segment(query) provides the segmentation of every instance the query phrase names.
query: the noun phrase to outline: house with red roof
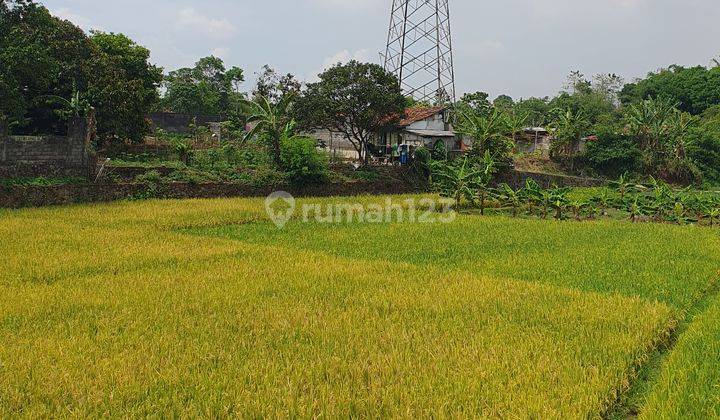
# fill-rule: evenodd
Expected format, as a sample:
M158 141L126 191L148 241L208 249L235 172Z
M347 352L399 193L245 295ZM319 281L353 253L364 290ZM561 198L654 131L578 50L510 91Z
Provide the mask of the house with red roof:
M464 140L454 132L450 120L449 108L438 106L432 107L418 107L408 108L400 118L388 118L388 121L397 120L398 122L389 124L376 135L370 150L372 157L383 160L403 153L411 157L416 149L423 146L432 150L442 148L449 154L459 154L465 152L471 147L471 143ZM353 159L357 157L357 153L353 145L341 135L327 130L318 130L311 135L327 147L333 157Z
M448 108L439 106L423 107L410 108L405 111L405 115L401 117L398 123L389 126L378 134L378 148L382 150L399 146L408 148L411 153L419 147L425 147L432 150L443 148L448 154L459 154L468 150L471 144L460 137L453 129Z

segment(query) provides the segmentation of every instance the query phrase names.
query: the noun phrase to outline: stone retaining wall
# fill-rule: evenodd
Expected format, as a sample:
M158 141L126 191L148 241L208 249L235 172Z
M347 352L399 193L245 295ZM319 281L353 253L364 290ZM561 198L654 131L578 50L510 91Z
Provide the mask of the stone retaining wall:
M496 185L507 184L514 188L523 188L528 178L535 180L542 188L561 187L598 187L606 185L607 181L601 179L549 174L521 171L509 171L498 176L495 182Z
M155 198L170 199L241 197L264 197L275 191L284 190L298 197L309 196L319 197L338 196L397 194L417 192L417 189L407 183L394 181L356 182L318 185L296 188L289 186L258 188L240 184L218 183L196 184L181 183L163 184L95 184L48 186L22 186L0 187L0 208L17 208L72 204L76 203L107 202L128 199Z

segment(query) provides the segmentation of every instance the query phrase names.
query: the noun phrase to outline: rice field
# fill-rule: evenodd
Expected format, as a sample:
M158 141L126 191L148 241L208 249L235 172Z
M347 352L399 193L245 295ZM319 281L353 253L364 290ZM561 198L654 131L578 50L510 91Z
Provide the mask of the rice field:
M281 231L267 219L262 199L133 202L0 212L0 416L59 417L216 416L269 417L439 417L458 416L560 418L599 417L611 414L637 379L636 372L665 347L668 354L636 410L646 418L718 414L718 299L712 297L720 274L720 235L713 229L607 221L582 223L461 216L452 224L362 223L322 224L293 220ZM386 199L379 197L313 200L326 203L342 200L368 204ZM682 331L675 344L674 330Z

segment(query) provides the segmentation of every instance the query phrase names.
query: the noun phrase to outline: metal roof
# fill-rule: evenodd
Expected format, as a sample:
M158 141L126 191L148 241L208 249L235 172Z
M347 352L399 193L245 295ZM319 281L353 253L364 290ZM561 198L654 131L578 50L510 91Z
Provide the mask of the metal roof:
M455 132L451 131L427 130L411 129L407 129L404 131L414 134L418 135L422 137L454 137L456 136Z

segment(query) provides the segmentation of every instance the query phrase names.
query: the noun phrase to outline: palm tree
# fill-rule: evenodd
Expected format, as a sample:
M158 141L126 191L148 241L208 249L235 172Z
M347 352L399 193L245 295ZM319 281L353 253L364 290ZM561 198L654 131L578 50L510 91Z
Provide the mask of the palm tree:
M293 95L285 95L276 106L265 97L259 97L254 101L243 101L242 104L247 116L247 122L254 127L246 134L243 140L244 142L256 137L259 137L269 143L271 147L274 161L277 166L281 166L281 144L283 140L283 136L288 136L295 126L295 124L289 115L293 107Z

